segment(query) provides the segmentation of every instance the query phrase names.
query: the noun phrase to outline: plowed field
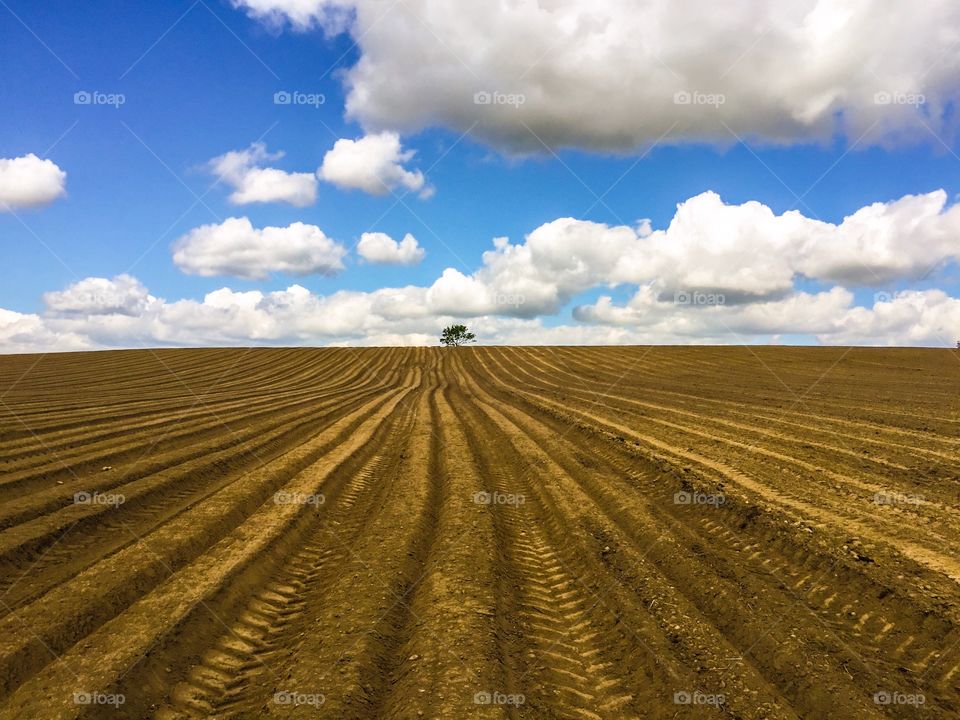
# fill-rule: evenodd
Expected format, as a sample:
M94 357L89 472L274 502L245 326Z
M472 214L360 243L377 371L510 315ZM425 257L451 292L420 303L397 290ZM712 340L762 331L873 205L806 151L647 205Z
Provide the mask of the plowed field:
M0 357L0 718L704 718L960 718L960 351L827 348L638 348L264 349L134 351Z

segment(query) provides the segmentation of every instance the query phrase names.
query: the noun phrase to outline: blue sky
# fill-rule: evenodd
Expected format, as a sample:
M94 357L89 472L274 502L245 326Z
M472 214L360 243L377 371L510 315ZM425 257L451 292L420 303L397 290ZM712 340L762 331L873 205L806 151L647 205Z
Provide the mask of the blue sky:
M960 163L952 131L953 90L949 81L918 73L916 85L928 95L922 127L895 119L893 131L861 133L852 110L839 100L831 114L809 122L811 136L779 137L777 110L755 128L731 114L721 129L684 131L690 118L678 115L674 134L656 144L657 131L638 116L635 140L612 141L591 120L540 143L557 125L557 110L546 100L507 131L473 132L458 109L450 120L447 99L421 93L408 68L398 68L397 83L410 82L412 112L392 100L346 115L347 96L360 85L349 73L368 55L383 65L404 48L376 48L372 32L362 36L365 8L353 8L346 28L323 23L320 0L313 20L290 14L284 1L234 2L84 2L44 3L4 0L0 9L0 159L33 154L66 172L65 192L52 201L0 213L0 250L5 277L0 287L0 307L8 311L7 351L158 344L223 344L251 339L268 343L421 342L458 313L447 304L404 313L402 330L395 337L381 326L351 332L302 329L229 336L198 327L182 335L151 335L129 321L141 312L121 302L122 328L105 329L109 308L49 305L43 293L64 292L85 280L129 275L155 299L201 302L212 291L280 293L297 283L318 300L344 290L368 295L384 288L430 288L448 267L470 278L497 236L521 246L527 234L562 217L630 228L646 217L654 230L666 230L680 203L712 190L729 206L758 202L778 215L790 210L835 225L865 206L943 190L948 198L943 218L960 192ZM317 202L300 207L284 202L231 204L229 186L208 169L210 160L262 140L268 151L286 154L263 164L290 173L315 173L338 138L353 140L395 129L409 157L400 164L422 175L435 194L425 200L405 186L379 196L335 182L317 181ZM259 280L230 274L190 275L172 261L172 245L197 227L222 223L228 217L247 217L255 228L306 223L349 250L337 274L269 272ZM668 315L655 308L657 324L570 312L607 294L621 307L644 285L660 283L661 295L677 289L660 275L640 273L632 283L598 269L589 281L558 290L556 300L523 314L467 308L461 317L476 318L492 341L539 337L537 328L564 327L569 335L542 335L543 341L676 341ZM719 319L715 332L699 319L684 341L771 341L783 336L803 342L886 342L940 344L958 310L952 303L940 308L932 329L913 335L907 325L926 321L918 315L898 320L894 335L874 329L808 328L785 317L779 333L746 325L733 335L723 329L742 320ZM846 307L873 307L877 293L940 291L951 299L960 295L955 259L947 252L939 270L925 277L911 269L885 274L880 283L847 282L839 269L818 277L793 277L792 291L813 294L841 286L855 298ZM420 264L383 264L362 259L353 247L364 232L382 232L397 240L410 232L426 253ZM276 105L273 96L281 91L324 94L322 106ZM75 104L75 92L123 94L120 107ZM749 290L758 306L783 299L783 293ZM902 69L927 66L907 47ZM431 35L442 53L445 27L438 19ZM525 128L539 140L531 145L513 141ZM928 241L920 235L896 240L905 246ZM944 65L951 68L957 50L949 44ZM399 119L394 129L383 122L395 110ZM480 283L501 287L493 272ZM915 131L904 140L897 135L904 125ZM540 102L532 92L523 111ZM938 234L954 232L946 218ZM79 316L98 320L94 331ZM694 74L680 62L678 76ZM464 64L454 57L447 74ZM830 254L829 239L817 252ZM589 324L586 336L572 328ZM749 255L750 236L741 239Z

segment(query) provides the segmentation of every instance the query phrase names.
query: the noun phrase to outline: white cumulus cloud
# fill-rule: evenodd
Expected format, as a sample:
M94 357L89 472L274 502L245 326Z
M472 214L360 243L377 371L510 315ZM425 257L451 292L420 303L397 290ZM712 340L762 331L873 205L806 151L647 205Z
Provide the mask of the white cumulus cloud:
M56 332L40 315L20 313L0 308L0 353L62 352L95 349L98 345L85 336L71 332Z
M903 289L904 285L942 264L954 269L960 259L960 210L940 191L867 205L835 224L810 219L795 211L779 214L757 201L727 206L716 193L704 193L681 203L667 228L654 230L647 221L633 228L562 218L540 225L517 244L498 237L472 272L447 267L432 284L316 294L297 284L275 291L219 289L198 300L188 298L170 301L154 297L140 281L128 275L85 279L44 295L45 309L41 315L0 310L0 352L153 345L320 344L415 344L434 341L442 326L463 318L488 343L725 343L774 342L801 336L825 344L855 344L952 346L960 332L960 300L941 289ZM198 227L175 244L175 262L190 273L260 278L272 271L300 274L338 270L346 251L315 227L296 223L286 228L255 229L247 218L231 218L222 224ZM362 256L385 259L413 253L416 245L371 232L363 238ZM545 322L564 307L572 307L573 325ZM614 288L589 302L575 303L584 292ZM858 302L865 287L874 290L873 304Z
M472 134L508 150L543 152L543 145L628 150L666 136L666 142L699 141L729 143L737 136L780 143L826 140L838 132L863 143L913 140L946 130L952 104L960 94L960 4L952 0L898 3L885 0L733 0L711 5L697 0L589 0L446 3L423 0L386 3L381 0L234 0L234 5L274 24L285 21L301 32L319 26L329 33L349 32L360 51L359 61L345 73L348 115L373 132L386 129L408 132L437 125Z
M317 226L296 222L286 227L255 228L247 217L231 217L219 224L204 225L192 230L177 241L173 247L173 261L180 269L189 274L205 276L229 275L249 279L265 279L272 271L296 275L323 274L330 275L344 268L343 259L348 249L327 236Z
M400 187L419 194L425 199L433 194L433 189L427 183L421 171L405 169L402 165L413 158L415 151L403 149L398 133L388 131L368 135L356 140L345 138L337 140L332 149L325 154L318 176L322 179L344 189L358 189L373 195L385 195Z
M367 232L362 234L357 246L357 251L360 256L371 263L406 265L415 265L422 261L426 254L424 249L420 247L418 241L412 234L408 233L399 241L394 240L388 234L377 232Z
M727 305L778 299L791 293L800 277L846 286L883 287L898 280L917 280L944 262L960 259L960 206L948 206L944 190L864 207L837 224L811 219L794 210L778 215L758 201L728 206L716 193L707 192L680 203L667 229L651 231L645 223L636 229L563 217L536 228L520 245L501 238L483 256L483 265L469 277L456 272L442 279L442 295L452 297L464 291L484 300L465 305L480 314L493 311L521 316L555 312L579 293L596 286L632 285L649 286L657 295L672 301L676 293L721 293Z
M877 302L870 308L857 306L838 318L834 332L819 336L820 341L842 344L929 345L948 345L954 341L960 342L960 301L939 290L916 291L908 290L897 293L887 300Z
M340 291L322 297L296 284L283 290L239 292L226 287L207 294L200 300L184 299L171 302L151 297L149 302L134 304L136 314L129 314L121 302L111 309L93 305L101 311L67 312L49 305L43 314L29 314L0 309L0 352L34 352L114 347L244 345L408 345L435 344L442 328L462 315L433 309L423 287L387 288L370 292ZM790 297L744 305L697 309L665 302L650 294L639 294L627 308L615 308L603 297L577 325L545 325L541 318L514 318L489 314L471 318L468 325L488 344L725 343L774 342L784 334L806 334L825 344L951 346L960 320L960 300L938 290L903 291L867 307L855 306L850 292L838 288L818 293L798 292ZM88 287L112 282L103 278L89 278L78 283Z
M262 167L263 163L274 161L283 157L284 152L269 153L264 143L255 141L248 149L228 152L211 160L208 165L212 173L223 179L233 187L234 191L229 197L230 202L238 205L254 203L284 202L297 207L305 207L316 202L317 181L313 173L291 173L276 168Z
M32 153L16 158L0 158L0 212L45 205L65 195L66 172L62 171L52 160L39 158Z
M157 302L138 279L127 274L121 274L112 279L100 278L88 278L75 282L63 290L45 293L43 298L49 312L58 315L86 316L91 315L111 315L115 314L131 316L141 315L152 303Z

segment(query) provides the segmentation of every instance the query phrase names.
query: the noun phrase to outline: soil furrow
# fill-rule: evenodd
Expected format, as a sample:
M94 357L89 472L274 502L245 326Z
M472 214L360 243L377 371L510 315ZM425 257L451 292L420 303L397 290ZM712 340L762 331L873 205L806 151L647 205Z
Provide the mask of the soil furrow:
M751 720L960 717L960 465L960 367L952 350L751 347L260 348L127 351L0 358L0 718L325 718L347 719L488 718L521 720L727 717ZM97 501L75 502L80 491L97 494Z

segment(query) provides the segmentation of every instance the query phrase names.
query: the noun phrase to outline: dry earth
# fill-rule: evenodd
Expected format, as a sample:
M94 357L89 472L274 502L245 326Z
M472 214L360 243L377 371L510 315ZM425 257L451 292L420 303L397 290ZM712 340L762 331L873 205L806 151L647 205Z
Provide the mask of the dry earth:
M0 718L294 717L299 718L960 718L960 353L944 350L655 348L267 349L132 351L0 358Z

